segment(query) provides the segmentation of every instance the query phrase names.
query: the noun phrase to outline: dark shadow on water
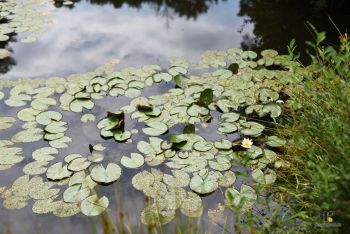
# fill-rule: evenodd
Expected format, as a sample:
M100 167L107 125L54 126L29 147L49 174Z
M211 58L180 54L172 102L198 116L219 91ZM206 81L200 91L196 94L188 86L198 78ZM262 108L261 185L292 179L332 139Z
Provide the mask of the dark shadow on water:
M14 58L10 56L3 59L0 59L0 74L4 74L11 70L12 66L16 66L16 62ZM5 41L0 41L0 49L6 49L11 53L14 51L9 47L9 43L11 42L15 42L17 41L16 37L16 33L9 33L11 34L7 34L10 38L9 40ZM7 23L7 19L3 18L1 19L0 20L0 25L4 23Z
M221 1L228 1L226 0L193 0L189 1L179 0L82 0L75 0L71 2L77 3L85 1L90 3L100 5L107 5L105 4L113 5L113 7L117 9L122 7L125 5L131 8L141 9L143 4L147 4L151 6L157 13L170 16L172 12L176 13L180 17L184 17L188 19L196 19L199 15L207 12L212 4L217 4ZM54 3L56 7L61 7L65 5L60 1L55 1ZM74 5L68 5L64 7L74 8Z
M307 21L311 22L318 30L327 32L327 42L332 45L337 45L339 34L336 28L328 17L331 18L342 33L348 32L350 28L350 1L346 0L268 0L240 0L240 10L237 16L248 17L247 23L254 23L253 35L246 34L241 44L241 48L259 51L272 48L282 53L287 53L287 46L293 37L295 38L298 46L298 50L303 55L301 58L302 62L307 62L309 57L305 54L306 46L304 42L308 40L313 41L312 35L306 26Z

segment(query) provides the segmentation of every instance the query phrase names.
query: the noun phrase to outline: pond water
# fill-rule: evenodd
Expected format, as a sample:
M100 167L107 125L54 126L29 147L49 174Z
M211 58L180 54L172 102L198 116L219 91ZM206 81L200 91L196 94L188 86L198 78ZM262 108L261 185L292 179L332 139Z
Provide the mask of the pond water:
M140 66L144 64L163 64L172 56L184 56L190 59L198 58L199 54L206 50L222 50L234 47L257 50L271 48L284 53L291 39L295 38L300 51L304 52L306 48L304 41L313 39L305 24L308 20L321 31L327 31L330 44L337 44L338 32L327 16L332 18L334 22L341 31L345 32L349 29L350 7L348 1L299 1L287 0L283 1L225 0L163 1L159 0L135 1L89 1L81 0L70 6L63 5L58 1L48 4L47 9L54 14L52 22L38 38L36 43L28 44L20 43L17 35L12 35L10 42L0 43L0 48L9 48L12 52L11 57L0 61L0 70L4 78L63 76L70 74L90 71L113 58L119 58L122 62L122 66ZM303 56L303 60L307 61L307 56Z
M118 69L126 68L130 66L140 67L150 64L158 64L163 70L169 66L169 59L174 56L180 56L194 62L199 60L202 53L207 50L215 50L224 51L233 47L259 52L265 49L275 49L281 52L286 52L286 46L292 38L296 38L300 51L305 50L304 41L313 39L304 24L308 20L320 30L326 30L329 36L328 44L336 43L337 31L326 15L331 17L339 29L343 32L347 30L350 17L350 4L346 1L271 1L243 0L239 1L219 0L167 1L157 0L135 1L80 0L67 5L62 1L42 1L41 7L47 20L44 31L35 33L36 41L32 43L22 43L27 34L11 33L9 41L1 41L0 46L10 51L10 56L0 60L1 79L14 80L21 78L33 78L66 77L72 74L89 72L113 59L119 59ZM136 144L140 141L149 141L147 134L135 134L130 142L121 144L100 137L101 130L96 127L96 123L106 117L108 111L114 112L127 105L134 99L135 93L116 98L109 96L103 99L94 98L94 108L77 114L70 111L63 111L59 105L49 105L45 110L62 112L63 118L70 125L65 135L74 139L68 148L63 147L51 164L63 161L66 155L77 153L85 156L91 154L89 144L94 145L102 143L106 148L103 152L105 167L109 161L120 165L122 156L135 152ZM52 214L33 214L32 207L34 201L30 200L25 208L17 210L8 210L1 206L0 215L0 233L103 233L102 217L90 217L80 214L65 218L59 218ZM143 234L149 229L141 224L139 216L146 203L144 194L133 187L131 183L132 178L142 170L128 170L123 167L123 173L119 180L111 186L100 186L95 190L99 195L108 197L109 201L108 211L116 225L127 233L129 228ZM223 231L223 226L232 234L235 215L227 210L226 225L222 219L216 224L210 223L207 213L209 209L216 209L218 201L223 203L224 188L220 188L209 194L201 197L204 208L203 215L198 219L190 219L177 211L175 221L165 226L165 233L172 232L179 222L184 230L191 228L198 233ZM23 148L23 160L9 169L0 172L0 186L10 186L19 177L23 175L22 168L32 161L31 153L37 149L49 145L45 140L29 144L18 141L15 146ZM222 113L210 107L211 122L205 123L196 123L197 133L211 143L224 138L232 142L241 139L241 134L217 134L217 127L222 121ZM20 107L10 107L4 101L15 93L7 87L0 90L5 95L5 99L0 98L0 117L10 116L15 117L20 110L31 106L29 101ZM174 92L175 82L140 88L142 97ZM0 130L0 140L9 139L22 130L22 122L17 120L11 128ZM140 133L145 126L143 121L137 122L127 113L125 119L125 130L137 129ZM171 134L181 134L186 123L181 122L174 124L170 124L169 131L159 137L164 140L168 140ZM272 116L278 107L275 103L279 97L274 94L268 94L269 100L261 100L264 105L274 105L268 114ZM243 174L250 174L252 169L241 164L233 164L230 170ZM238 177L233 186L238 189L242 183L250 185L253 181L251 175ZM215 81L211 80L201 88L212 88L217 99L221 91ZM236 85L225 72L220 71L219 77L227 78L228 85L223 79L219 83L225 88ZM81 118L85 113L93 114L97 120L87 123L82 123ZM163 165L156 167L171 175L170 169ZM241 65L249 73L255 65ZM61 94L57 89L52 98L58 101ZM203 74L208 71L196 70L188 69L194 74ZM249 86L252 90L250 77L242 86ZM141 169L149 171L151 167L145 164ZM199 92L195 86L194 97L198 98ZM236 112L243 114L240 105ZM302 56L301 60L307 62L307 56ZM292 75L285 71L278 71L282 74ZM294 65L284 62L286 67ZM58 196L62 198L63 188ZM255 58L248 56L247 61ZM257 78L256 83L262 81ZM261 76L269 76L265 73Z

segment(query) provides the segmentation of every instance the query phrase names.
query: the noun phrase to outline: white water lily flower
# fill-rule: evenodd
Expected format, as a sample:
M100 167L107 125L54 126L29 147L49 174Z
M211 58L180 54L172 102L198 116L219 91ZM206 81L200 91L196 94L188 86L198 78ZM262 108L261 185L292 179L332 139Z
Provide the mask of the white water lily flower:
M241 145L243 148L247 148L247 149L251 148L252 144L253 146L253 141L252 140L248 138L244 138L242 141Z
M277 100L276 103L281 104L285 103L284 102L283 100Z

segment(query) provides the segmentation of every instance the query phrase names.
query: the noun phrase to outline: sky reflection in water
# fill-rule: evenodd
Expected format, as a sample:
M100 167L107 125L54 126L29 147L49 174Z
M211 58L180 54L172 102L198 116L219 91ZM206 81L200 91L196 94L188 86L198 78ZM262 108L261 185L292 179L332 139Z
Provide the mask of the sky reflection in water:
M124 6L116 10L112 5L94 5L84 2L76 3L75 7L71 9L65 7L54 9L54 23L47 31L38 36L37 42L30 44L25 44L11 41L8 46L14 51L12 56L17 63L3 78L63 76L92 70L113 58L119 58L122 62L120 66L138 66L156 63L164 66L171 56L183 56L193 60L199 57L200 53L206 50L223 50L233 47L240 47L243 32L238 32L243 23L244 18L236 16L239 9L238 1L229 1L211 5L206 14L199 15L196 19L188 19L184 17L177 17L175 13L166 15L161 12L157 13L153 7L147 4L143 4L141 10ZM253 31L249 24L245 29L244 34Z

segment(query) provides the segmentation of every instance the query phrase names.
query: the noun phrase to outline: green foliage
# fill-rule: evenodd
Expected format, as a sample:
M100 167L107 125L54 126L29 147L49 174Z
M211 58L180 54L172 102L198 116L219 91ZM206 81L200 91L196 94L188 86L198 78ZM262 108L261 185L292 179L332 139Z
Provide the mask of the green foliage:
M233 63L228 67L228 71L229 69L233 74L237 74L239 69L239 65L237 63Z
M349 232L349 227L345 224L350 222L350 205L349 201L350 187L350 136L349 132L350 124L349 118L350 114L350 85L349 81L350 73L350 43L347 34L340 36L340 45L338 49L329 46L325 48L322 43L325 38L325 33L318 33L310 23L309 25L315 35L315 43L311 42L306 43L316 51L312 57L312 64L306 68L305 83L291 87L291 92L295 94L288 101L289 110L278 127L279 134L289 138L288 142L285 147L285 159L291 166L282 171L278 172L279 185L283 193L294 201L290 204L294 213L303 212L302 221L314 232L320 232L327 233L340 231L344 233ZM324 223L320 216L327 211L334 212L333 222L342 224L342 228L332 228L325 226L314 231L315 223Z
M203 90L200 95L199 102L202 105L207 106L213 102L213 90L209 88L204 90Z

